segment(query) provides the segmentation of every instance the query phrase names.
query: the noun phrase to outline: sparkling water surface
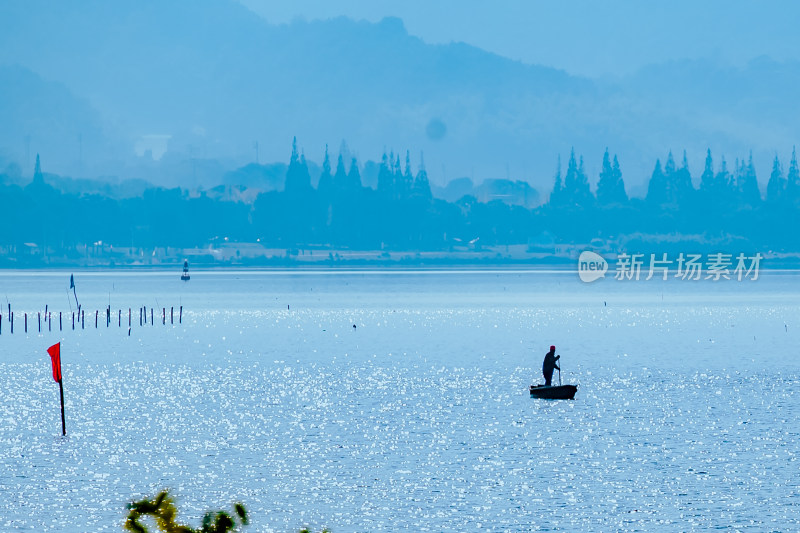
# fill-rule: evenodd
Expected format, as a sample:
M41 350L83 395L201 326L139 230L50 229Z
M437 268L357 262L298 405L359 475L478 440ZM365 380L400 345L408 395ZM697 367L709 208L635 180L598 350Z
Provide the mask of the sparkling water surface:
M85 329L71 330L69 272L4 272L0 273L0 531L119 531L129 502L169 487L178 501L182 521L197 525L204 511L242 501L251 513L250 531L293 532L304 526L348 531L681 531L694 530L791 531L800 529L800 401L800 274L763 272L757 281L603 281L583 285L574 273L495 271L461 272L192 272L192 281L183 284L175 272L75 272L78 298L86 312ZM575 401L532 400L526 388L541 381L541 361L551 343L561 355L562 381L579 385ZM58 387L53 381L46 347L61 340L68 437L61 438ZM63 313L60 332L57 318L39 334L35 314L45 309ZM113 308L111 326L94 327L94 309ZM139 326L138 307L155 308L155 325ZM7 301L15 314L14 335L9 332ZM22 313L28 312L28 334L23 333ZM128 336L127 309L134 315Z

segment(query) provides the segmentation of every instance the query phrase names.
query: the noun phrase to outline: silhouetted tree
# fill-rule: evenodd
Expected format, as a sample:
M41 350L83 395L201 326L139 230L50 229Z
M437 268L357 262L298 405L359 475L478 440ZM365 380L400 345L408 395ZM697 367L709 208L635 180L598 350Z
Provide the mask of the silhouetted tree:
M591 206L594 198L586 175L584 170L583 157L580 157L579 163L576 163L574 149L572 149L570 158L566 175L564 181L564 194L566 202L570 205L575 205L585 207Z
M384 198L392 198L394 191L394 179L391 171L389 159L384 151L382 156L380 168L379 167L377 190L380 195Z
M37 184L42 185L44 184L44 180L40 162L40 156L37 152L36 156L34 173L33 178L33 184Z
M742 161L737 176L737 187L741 204L753 207L757 206L761 202L761 197L758 185L755 167L754 168L752 152L751 150L747 164Z
M787 181L783 174L780 162L776 153L773 163L773 167L767 187L767 201L771 203L778 203L784 201Z
M296 137L293 137L292 152L289 165L286 176L285 187L286 192L290 194L298 194L302 195L308 193L311 188L311 181L310 176L304 155L302 157L298 154Z
M402 172L399 153L398 153L393 163L392 169L393 183L393 197L396 199L404 197L402 196L405 191L404 189Z
M154 520L159 530L165 533L220 533L233 532L249 523L246 508L240 503L234 504L234 514L232 515L224 511L209 511L204 515L201 527L196 529L176 523L178 510L173 499L166 491L161 491L154 500L145 499L128 504L129 513L124 526L124 530L136 533L147 533L147 528L141 522L142 518L150 516Z
M624 186L618 160L615 154L612 167L607 147L603 157L602 167L598 183L596 195L599 204L604 205L621 204L625 204L628 199Z
M657 159L654 170L648 183L648 190L646 198L647 202L655 206L661 206L667 203L670 199L670 192L666 177L661 165L660 159Z
M317 189L321 197L325 198L329 198L333 190L334 183L332 174L331 173L331 167L327 143L325 147L325 152L321 175L319 180Z
M414 181L413 190L413 196L426 199L431 199L432 195L428 176L425 168L423 155L420 153L420 163L418 172Z
M731 206L736 201L736 193L733 178L728 170L727 163L723 155L719 172L715 175L713 187L713 200L716 206Z
M614 181L616 185L615 196L619 203L626 203L628 200L628 196L625 187L617 155L615 153L613 160L612 170Z
M358 165L357 159L354 155L351 160L350 168L348 173L347 180L347 191L352 194L357 193L361 190L362 186L361 177Z
M674 171L671 181L675 199L680 207L684 207L690 205L693 199L695 191L692 181L691 175L688 166L688 161L686 152L684 149L681 167Z
M396 174L396 182L397 198L403 199L410 196L413 185L414 178L411 170L410 157L410 153L407 149L405 164L405 171L401 174ZM398 167L399 165L399 155L398 157Z
M334 188L337 194L344 194L348 188L347 177L347 173L345 167L343 154L340 153L337 160L337 165L335 174L333 178Z
M565 201L565 194L561 174L561 159L558 155L557 170L554 179L554 185L549 200L549 205L556 207L563 206Z
M797 203L800 199L800 170L798 169L798 165L795 148L793 147L789 170L787 175L786 192L786 200L791 203Z
M701 176L699 190L704 198L704 200L710 200L713 196L715 185L715 176L713 166L713 161L710 149L708 149L705 161L704 170Z

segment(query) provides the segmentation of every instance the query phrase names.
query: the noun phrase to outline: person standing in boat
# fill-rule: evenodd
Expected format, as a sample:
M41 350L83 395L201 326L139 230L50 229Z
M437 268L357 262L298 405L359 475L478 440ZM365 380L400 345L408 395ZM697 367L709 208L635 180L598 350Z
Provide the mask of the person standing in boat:
M560 368L557 364L557 361L560 357L560 355L555 355L555 346L551 345L550 350L545 356L542 369L545 380L545 386L551 386L551 382L554 369L558 369L560 372Z

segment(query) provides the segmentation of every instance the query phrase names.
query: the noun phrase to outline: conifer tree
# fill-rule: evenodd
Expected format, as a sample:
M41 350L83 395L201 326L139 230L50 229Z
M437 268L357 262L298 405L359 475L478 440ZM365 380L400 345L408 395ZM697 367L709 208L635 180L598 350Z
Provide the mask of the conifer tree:
M347 173L345 167L343 154L340 153L337 160L337 165L335 174L333 179L334 187L337 192L341 192L344 191L348 188L347 183Z
M767 187L767 201L773 203L778 203L784 200L787 181L783 174L780 162L776 153L773 163L773 167Z
M328 146L326 143L324 159L322 167L323 169L317 186L318 191L323 198L328 198L333 190L333 177L331 173L331 167Z
M669 204L677 204L678 195L676 186L677 170L672 151L668 151L668 157L664 167L664 181L665 187L664 196L664 203Z
M311 190L310 176L304 155L300 156L298 153L296 137L294 136L292 146L292 153L288 170L286 175L285 188L286 192L290 194L304 194Z
M393 194L394 183L390 165L389 159L384 151L379 169L378 177L377 190L383 198L391 198Z
M672 181L674 198L679 206L685 206L692 198L695 192L692 182L692 180L688 165L688 157L684 149L681 167L677 169L674 173Z
M411 189L413 185L414 178L411 170L410 159L410 153L407 149L404 174L398 178L398 198L407 198L411 193Z
M609 156L608 148L606 148L603 156L602 167L599 177L596 194L598 203L602 205L608 205L616 202L615 193L617 187L616 180Z
M347 189L349 193L356 193L361 190L362 186L361 177L358 165L357 159L354 155L351 160L350 168L347 177Z
M428 176L425 168L423 155L420 153L420 164L418 172L414 181L413 190L413 195L420 198L431 199L432 195Z
M612 172L614 179L615 186L614 197L618 203L623 204L629 200L626 192L618 159L615 153L613 161Z
M584 169L583 158L581 155L579 165L576 161L573 148L568 165L568 169L564 181L564 196L567 203L586 207L590 205L593 198L589 184Z
M582 154L579 159L578 175L577 176L575 194L576 203L582 206L589 206L593 204L594 199L584 165L584 159Z
M668 199L668 184L659 158L657 160L654 169L648 184L648 189L646 201L654 205L661 206L667 203Z
M786 200L794 204L800 200L800 170L798 169L798 165L795 147L793 147L789 170L787 175L786 192Z
M761 199L756 173L753 161L752 151L751 151L746 166L744 161L742 161L737 182L737 188L739 192L742 204L751 206L755 206L759 204Z
M40 185L44 184L43 174L41 169L40 158L39 154L37 152L36 156L35 167L33 178L33 184Z
M665 176L668 180L671 180L676 172L676 166L673 155L671 149L668 154L667 160L664 166L664 172Z
M728 169L725 157L723 156L722 158L719 172L715 175L713 189L714 190L713 199L715 203L729 204L734 202L736 196L733 184L733 179Z
M561 175L561 159L559 154L558 158L557 169L554 180L554 186L549 199L549 204L552 206L561 206L564 202L564 188Z
M400 196L403 191L402 181L403 179L400 161L400 157L398 152L392 166L393 192L393 197L396 199L400 198Z
M710 150L708 148L703 174L701 175L700 186L700 190L704 196L712 196L715 188L714 172L713 167L713 161Z

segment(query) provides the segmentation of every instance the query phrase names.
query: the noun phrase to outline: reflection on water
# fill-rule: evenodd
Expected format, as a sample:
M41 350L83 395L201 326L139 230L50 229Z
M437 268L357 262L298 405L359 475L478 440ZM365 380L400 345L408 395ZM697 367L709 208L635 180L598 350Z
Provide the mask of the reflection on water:
M799 312L795 279L783 276L744 291L677 288L661 296L660 286L590 289L563 275L481 273L438 275L244 275L244 280L215 275L213 289L202 291L203 277L176 288L168 276L115 274L75 277L87 302L128 307L178 299L188 308L182 325L127 330L115 328L0 336L0 530L58 531L73 523L86 530L119 529L127 501L171 487L187 522L197 523L207 507L243 500L252 514L254 530L291 531L305 525L337 531L576 530L682 530L721 527L753 531L790 529L800 518L800 495L797 454ZM564 381L580 384L575 401L538 401L526 395L528 385L540 379L541 358L552 342L562 356ZM58 294L46 277L26 276L1 278L16 307L33 309ZM45 347L62 338L68 438L59 438L58 388L52 381Z

